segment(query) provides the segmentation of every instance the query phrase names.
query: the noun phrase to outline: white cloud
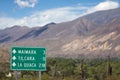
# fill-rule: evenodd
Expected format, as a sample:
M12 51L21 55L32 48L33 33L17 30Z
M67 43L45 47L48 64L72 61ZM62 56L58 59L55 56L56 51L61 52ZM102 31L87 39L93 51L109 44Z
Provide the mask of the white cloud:
M23 20L21 19L21 20L20 19L8 18L8 17L1 17L0 20L1 23L0 23L0 29L3 29L7 27L10 27L15 25L21 25L23 22L22 22ZM22 20L22 21L21 20Z
M90 8L90 9L87 10L87 14L90 13L92 13L98 11L105 10L114 9L119 7L119 3L114 1L107 0L107 1L102 2L95 6Z
M62 8L57 8L44 11L40 12L37 12L29 17L29 18L33 20L31 21L39 25L44 25L51 22L56 22L57 23L67 21L72 20L80 16L81 15L77 13L81 13L76 11L78 11L86 8L84 7L64 7Z
M42 26L48 23L53 22L59 23L62 22L72 20L79 17L81 13L81 12L78 11L80 10L84 10L88 8L85 7L78 6L74 7L70 7L56 8L43 11L39 11L34 13L30 16L27 16L20 19L8 18L0 18L0 20L2 23L0 26L1 28L10 27L14 25L20 25L24 26L25 25L30 27L37 26Z
M38 0L15 0L15 3L22 8L25 7L34 7Z
M20 19L10 18L5 17L4 19L4 17L0 18L0 23L1 21L0 28L12 27L10 26L17 25L28 26L32 27L37 26L42 26L46 24L51 22L55 22L58 23L72 20L77 18L83 15L91 13L96 11L105 10L117 8L119 7L119 4L117 2L109 1L104 1L106 2L102 2L95 6L91 7L84 7L79 5L72 7L68 7L56 8L43 11L40 11L36 12L29 16L26 16ZM37 0L33 0L35 1Z

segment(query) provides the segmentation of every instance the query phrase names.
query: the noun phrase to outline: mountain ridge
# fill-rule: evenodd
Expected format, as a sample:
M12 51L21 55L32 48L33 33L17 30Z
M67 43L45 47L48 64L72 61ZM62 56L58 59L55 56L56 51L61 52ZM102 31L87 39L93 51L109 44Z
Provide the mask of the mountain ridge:
M15 46L39 46L46 47L48 51L48 54L46 54L50 57L75 57L73 58L80 57L89 57L87 58L104 57L109 55L109 54L114 57L120 57L120 52L119 54L120 48L120 40L119 42L120 36L120 8L116 9L114 9L105 11L101 11L89 14L78 18L72 21L60 23L55 23L53 22L41 27L41 26L30 28L26 26L20 27L22 26L14 26L11 28L7 28L3 30L0 30L0 46L10 46L8 47Z

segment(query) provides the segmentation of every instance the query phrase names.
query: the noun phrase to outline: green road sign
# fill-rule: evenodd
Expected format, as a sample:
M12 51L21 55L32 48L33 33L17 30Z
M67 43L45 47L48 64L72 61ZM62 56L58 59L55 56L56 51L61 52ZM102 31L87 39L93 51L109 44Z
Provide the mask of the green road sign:
M45 71L46 69L46 49L44 48L28 47L12 47L11 50L11 62L10 60L11 64L11 70L30 70L41 71Z

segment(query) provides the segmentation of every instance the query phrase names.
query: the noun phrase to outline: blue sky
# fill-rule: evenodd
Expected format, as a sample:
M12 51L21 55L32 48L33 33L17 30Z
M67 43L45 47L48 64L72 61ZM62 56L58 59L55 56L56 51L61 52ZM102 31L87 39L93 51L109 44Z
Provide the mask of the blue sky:
M13 26L14 25L19 25L32 27L37 26L42 26L48 23L53 22L59 23L62 22L73 20L83 15L84 15L95 12L96 11L112 9L117 8L120 6L120 1L118 0L0 0L0 28L4 28Z

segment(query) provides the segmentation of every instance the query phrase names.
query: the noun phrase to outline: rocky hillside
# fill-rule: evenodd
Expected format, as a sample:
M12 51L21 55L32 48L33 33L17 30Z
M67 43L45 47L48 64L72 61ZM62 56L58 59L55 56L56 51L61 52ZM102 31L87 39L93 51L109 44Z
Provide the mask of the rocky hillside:
M10 28L7 28L3 30L0 30L0 45L2 49L2 46L9 48L12 46L28 46L35 47L33 46L46 47L47 49L47 55L50 57L75 57L73 58L84 57L93 58L100 57L104 58L110 55L113 57L120 57L120 14L120 8L116 9L104 11L101 11L86 15L87 16L83 16L72 21L57 24L55 23L50 23L46 25L41 27L41 26L31 28L24 26L14 26Z

